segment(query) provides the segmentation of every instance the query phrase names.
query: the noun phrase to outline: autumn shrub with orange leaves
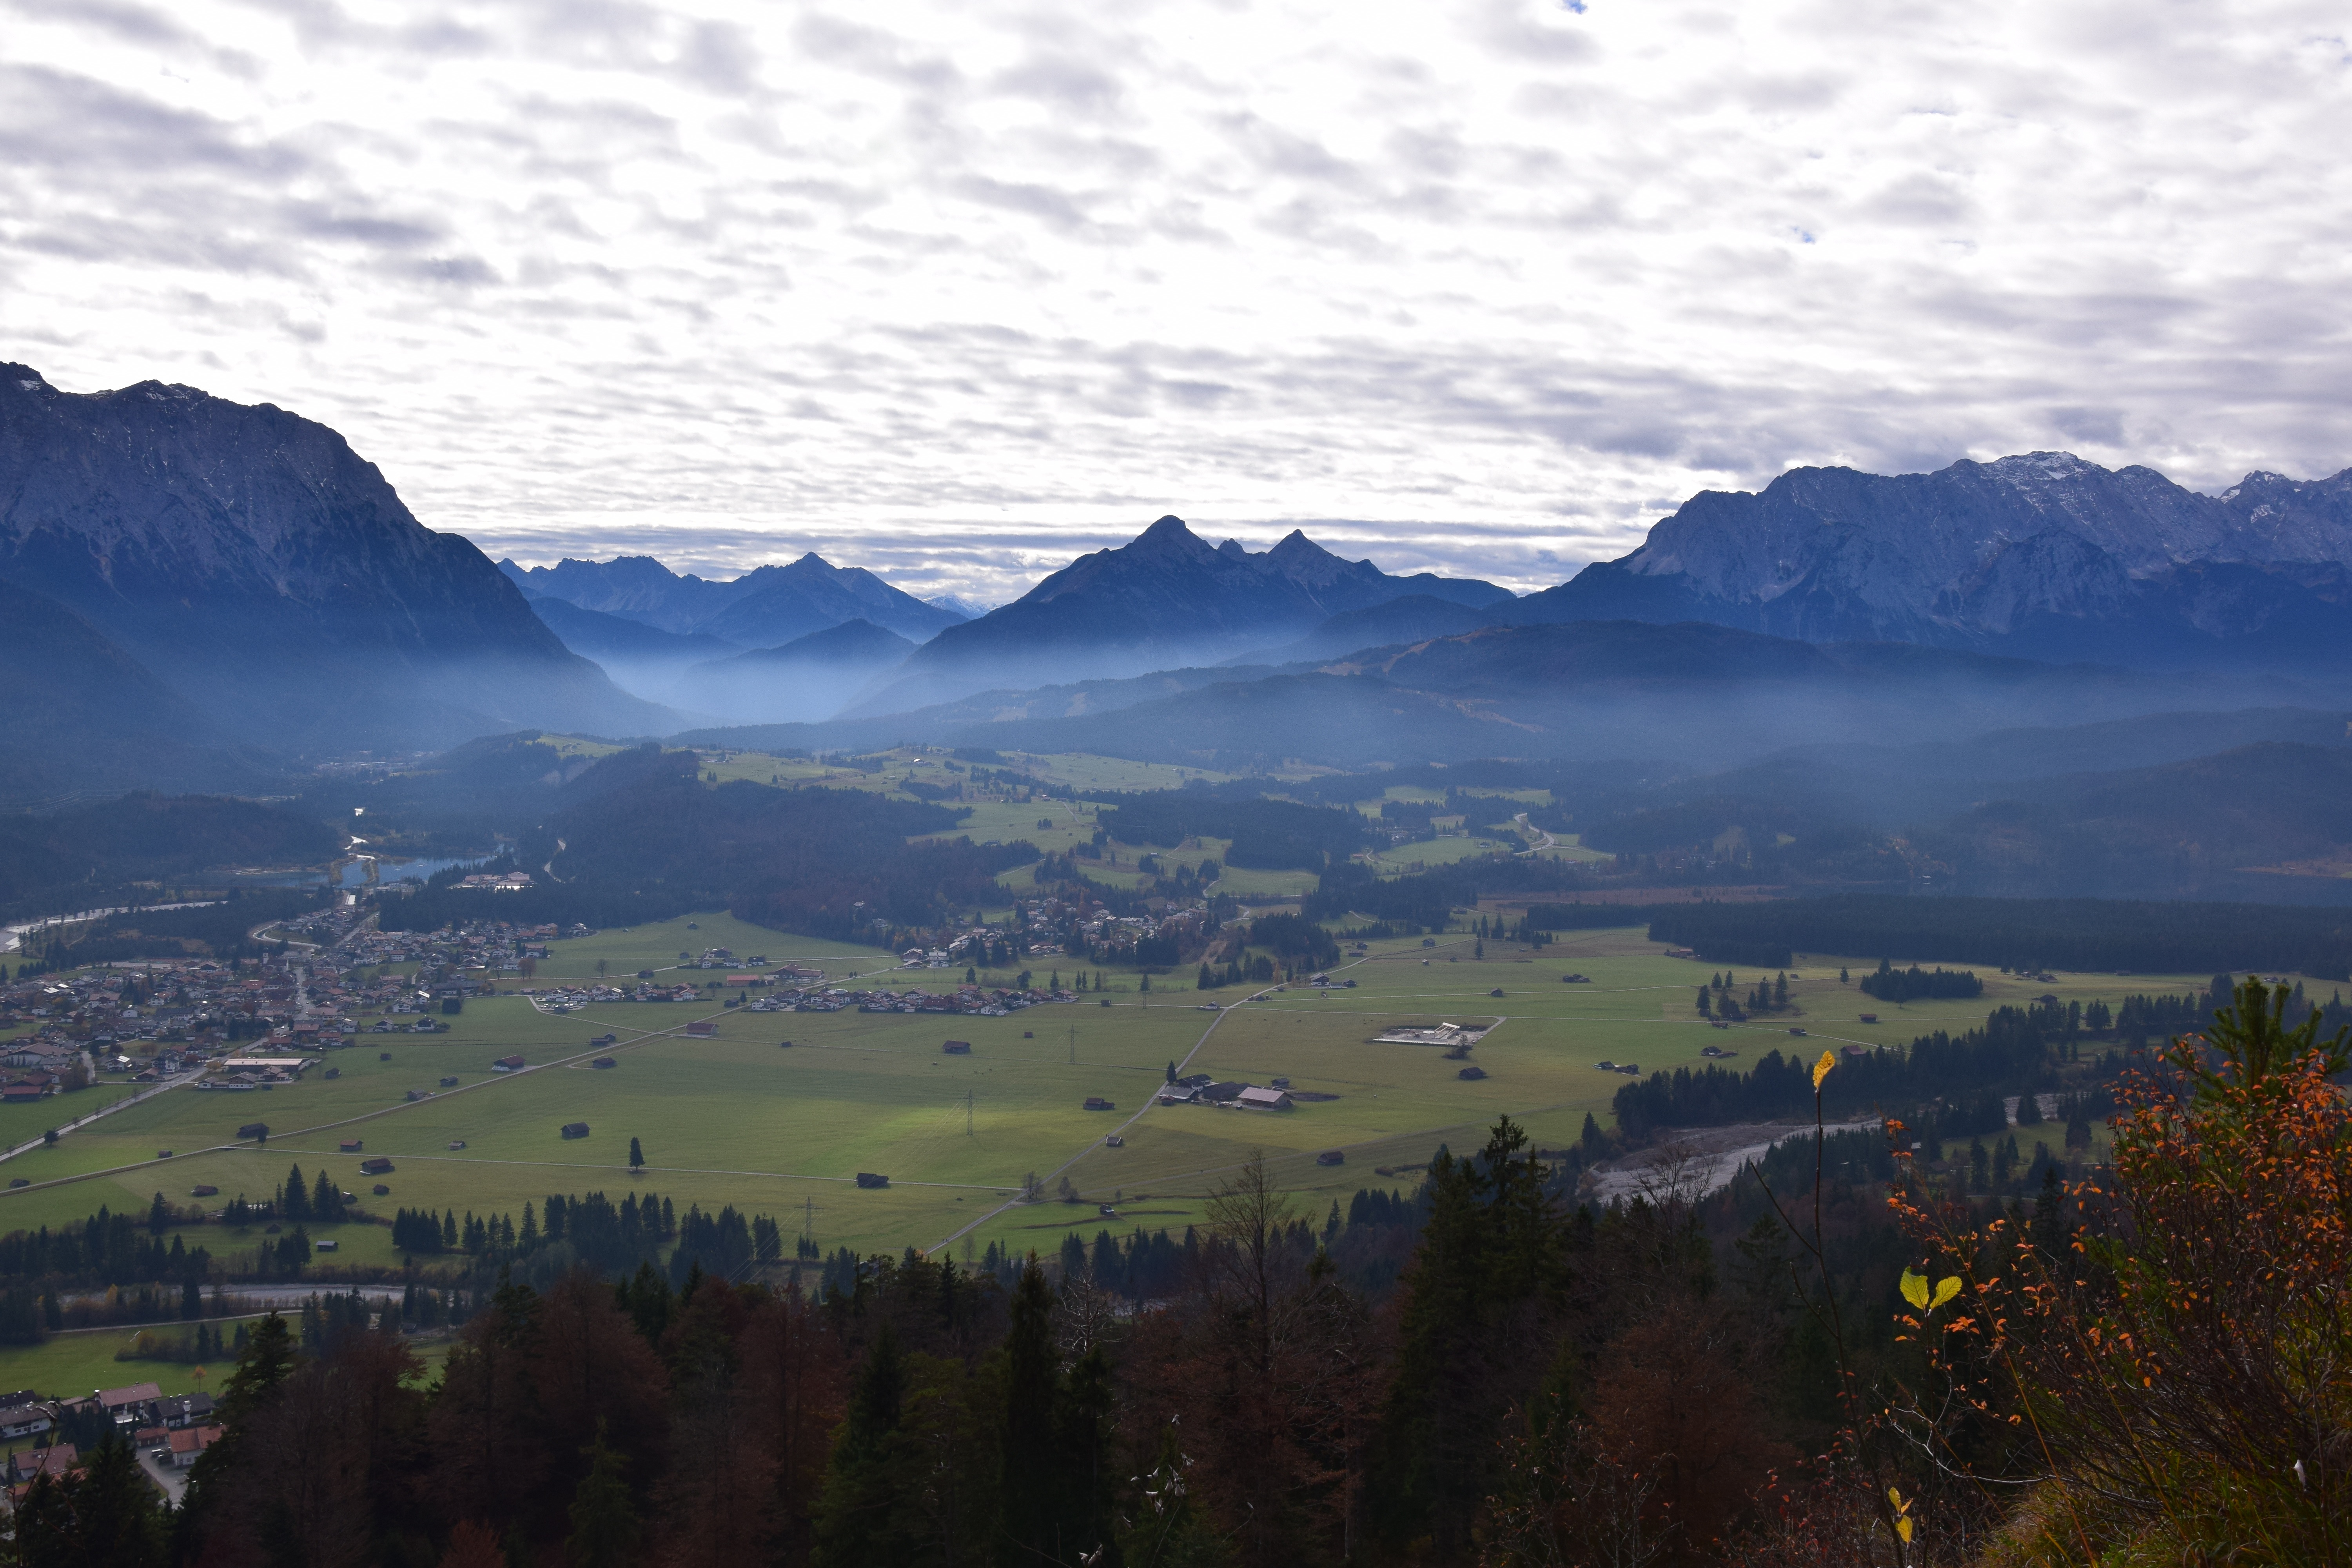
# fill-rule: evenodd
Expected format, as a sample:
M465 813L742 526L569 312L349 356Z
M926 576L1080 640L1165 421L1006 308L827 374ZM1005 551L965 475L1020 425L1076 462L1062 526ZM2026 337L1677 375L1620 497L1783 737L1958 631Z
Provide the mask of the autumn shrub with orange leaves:
M2016 1495L2004 1527L1982 1558L1989 1566L2352 1562L2352 1108L2336 1079L2347 1070L2347 1032L2322 1041L2316 1014L2294 1029L2284 1025L2289 993L2248 979L2206 1036L2179 1042L2121 1088L2111 1168L2073 1193L2074 1224L2020 1216L1969 1228L1916 1191L1896 1200L1961 1284L1949 1300L1913 1291L1906 1328L1927 1352L1927 1380L1904 1390L1894 1416L1942 1466Z

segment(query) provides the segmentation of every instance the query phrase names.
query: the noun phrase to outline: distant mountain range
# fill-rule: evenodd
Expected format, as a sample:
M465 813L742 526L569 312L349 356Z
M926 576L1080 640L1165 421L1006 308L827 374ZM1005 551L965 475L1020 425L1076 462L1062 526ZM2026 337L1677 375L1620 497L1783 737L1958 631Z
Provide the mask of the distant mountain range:
M1333 554L1297 531L1263 552L1205 540L1169 515L1125 544L1080 556L1013 602L971 617L814 554L715 582L635 555L525 569L420 525L379 473L331 430L291 414L161 384L70 396L23 366L0 367L0 672L12 705L0 748L0 801L39 802L121 786L257 788L299 755L435 749L504 731L720 735L759 725L761 743L853 746L918 737L1011 748L1354 765L1486 757L1650 758L1731 771L1803 747L1955 743L1987 731L2290 702L2332 712L2352 658L2352 471L2309 483L2258 472L2218 497L2192 493L2154 472L2045 452L1888 479L1836 468L1791 470L1755 494L1696 495L1628 555L1523 599L1484 580L1391 573ZM1916 803L1937 816L1966 807L1947 791Z
M1489 582L1430 574L1389 575L1369 561L1347 562L1295 531L1265 552L1252 552L1231 538L1213 548L1173 515L1160 518L1129 543L1079 557L1018 599L979 618L946 629L909 658L902 674L864 693L852 713L878 714L923 706L992 687L1032 686L1074 678L1118 678L1206 663L1309 633L1332 616L1409 596L1423 596L1475 608L1509 598L1509 592Z
M1501 618L1519 625L1587 620L1703 621L1810 640L1895 640L2054 660L2095 659L2149 668L2342 668L2352 655L2352 470L2308 483L2255 472L2217 498L2189 491L2146 467L2109 470L2066 453L2037 453L1985 463L1963 461L1934 473L1882 478L1840 468L1791 469L1758 493L1702 492L1654 527L1641 549L1503 608Z
M44 733L11 726L0 759L26 792L121 776L75 753L75 736L94 731L186 759L258 743L309 752L437 747L483 732L532 725L625 734L668 726L665 710L617 690L597 667L570 652L470 542L423 528L377 470L331 429L270 405L240 405L187 387L152 383L91 395L61 394L29 366L0 364L0 576L14 591L0 600L0 644L13 644L10 667L56 689L116 693Z
M919 643L965 619L957 610L914 598L862 568L839 568L812 552L787 564L762 566L725 583L672 572L652 557L625 556L601 563L567 558L552 567L520 568L509 560L499 563L499 569L533 598L551 598L670 632L714 638L740 648L775 647L852 620L865 620Z
M901 665L881 666L837 714L841 720L962 717L971 702L1025 720L1075 690L1162 674L1191 689L1206 668L1318 666L1499 626L1708 623L1801 643L1894 643L2043 661L2159 670L2195 669L2305 680L2352 668L2352 472L2309 483L2258 472L2218 498L2190 492L2145 467L2111 471L2066 454L2039 453L1891 479L1839 468L1792 469L1757 494L1701 493L1656 525L1641 549L1524 599L1484 580L1394 574L1334 555L1297 531L1263 553L1201 539L1179 517L1163 517L1127 544L1081 556L1009 605L924 636ZM774 602L782 590L702 583L639 558L511 574L534 589L680 631L739 641L749 605ZM806 700L752 701L743 671L725 715L803 713ZM809 556L785 569L813 591L852 578ZM893 625L835 598L805 614ZM619 670L618 657L566 623L572 646ZM635 689L677 702L677 687L625 677ZM680 647L659 668L676 679L694 661ZM866 598L896 592L858 573Z

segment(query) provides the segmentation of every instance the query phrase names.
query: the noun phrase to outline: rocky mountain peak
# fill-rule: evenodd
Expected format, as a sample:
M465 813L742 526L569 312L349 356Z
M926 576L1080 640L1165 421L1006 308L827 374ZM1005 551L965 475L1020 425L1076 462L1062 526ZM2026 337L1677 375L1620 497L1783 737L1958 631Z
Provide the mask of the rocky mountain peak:
M1701 492L1654 526L1643 546L1511 611L1512 618L1705 620L1813 640L1871 638L2021 648L2033 657L2137 657L2181 659L2234 637L2266 637L2279 648L2310 647L2309 631L2336 617L2320 589L2352 564L2352 472L2308 483L2255 472L2219 498L2193 492L2144 465L2110 469L2070 453L2043 451L1955 464L1931 473L1878 477L1845 468L1793 468L1755 493Z
M268 404L241 405L185 385L151 381L112 392L61 394L26 366L0 367L0 577L73 609L239 735L455 739L521 718L625 732L660 712L621 695L533 615L518 587L466 539L425 529L379 471L332 429Z
M1171 513L1157 520L1127 545L1104 553L1132 552L1141 558L1166 558L1206 564L1219 560L1219 553L1196 535L1181 519Z
M1287 579L1320 592L1343 582L1385 580L1385 576L1370 561L1349 562L1310 540L1302 530L1294 530L1268 552L1265 560Z

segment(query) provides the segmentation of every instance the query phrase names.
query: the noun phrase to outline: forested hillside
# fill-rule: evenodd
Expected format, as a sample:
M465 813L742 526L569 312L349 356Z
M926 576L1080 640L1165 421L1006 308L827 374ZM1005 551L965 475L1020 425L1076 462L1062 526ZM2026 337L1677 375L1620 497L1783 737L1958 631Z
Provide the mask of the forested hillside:
M961 820L950 808L844 790L781 790L743 781L710 786L700 780L694 753L646 750L598 763L598 772L631 759L635 780L558 810L523 835L516 859L539 874L531 890L501 896L501 917L604 925L633 924L699 909L725 908L758 924L836 938L932 923L945 911L989 897L997 872L1038 858L1034 848L1020 844L981 849L963 839L908 845L908 836L947 833ZM478 912L450 873L422 894L389 905L382 919L386 929L429 930Z
M1207 790L1186 790L1108 796L1098 822L1102 831L1123 843L1174 847L1197 836L1230 839L1230 862L1243 867L1318 869L1345 858L1366 840L1364 823L1351 812L1269 799L1220 799Z
M320 864L341 846L328 826L305 813L240 799L198 795L168 796L142 791L111 801L45 815L0 815L0 914L46 913L112 905L129 900L135 881L169 889L174 881L226 866L265 868Z

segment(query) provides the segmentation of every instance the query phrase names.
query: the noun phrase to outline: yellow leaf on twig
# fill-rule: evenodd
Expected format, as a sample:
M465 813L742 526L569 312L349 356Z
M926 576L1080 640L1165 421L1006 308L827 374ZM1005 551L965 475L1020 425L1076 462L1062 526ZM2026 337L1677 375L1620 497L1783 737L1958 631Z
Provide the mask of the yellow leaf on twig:
M1927 1279L1906 1269L1900 1278L1900 1289L1904 1298L1918 1310L1927 1310L1929 1303L1929 1290Z
M1836 1064L1834 1053L1825 1050L1814 1067L1812 1072L1812 1084L1818 1093L1825 1078Z

